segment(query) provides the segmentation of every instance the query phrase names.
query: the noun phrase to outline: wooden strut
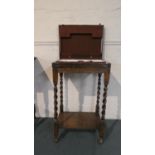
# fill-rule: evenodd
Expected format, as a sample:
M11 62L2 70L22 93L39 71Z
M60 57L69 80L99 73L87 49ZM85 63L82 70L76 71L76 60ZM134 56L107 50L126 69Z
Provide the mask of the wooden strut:
M54 84L54 119L57 119L58 115L57 110L58 110L57 105L58 104L57 99L57 86L58 85Z
M96 108L96 115L99 115L99 107L100 97L100 93L101 79L101 75L103 74L99 73L98 74L98 84L97 91L97 95Z
M58 98L57 93L58 89L57 89L58 75L58 71L54 69L53 70L53 75L54 89L54 138L55 142L58 142L59 129L58 120L57 121L58 117L58 111L57 113L58 107L57 108L58 103L57 98Z
M54 68L53 70L53 76L54 90L54 119L57 120L58 115L57 111L58 109L57 105L58 105L57 97L58 99L57 93L58 89L57 88L58 74L58 73Z
M64 112L63 111L63 73L60 73L60 113Z
M103 143L104 132L105 128L105 114L106 106L107 98L106 100L107 96L107 90L109 81L110 73L110 68L108 68L104 73L104 86L103 90L104 88L103 97L103 102L101 116L102 123L100 125L98 129L99 131L99 137L98 141L99 143Z
M105 113L107 98L106 100L107 96L107 90L108 82L105 82L104 84L104 88L103 99L102 112L101 120L104 120L105 118Z
M104 91L103 95L103 99L102 112L101 120L105 120L105 113L107 98L107 93L109 80L110 74L110 67L104 74L104 86L103 91Z

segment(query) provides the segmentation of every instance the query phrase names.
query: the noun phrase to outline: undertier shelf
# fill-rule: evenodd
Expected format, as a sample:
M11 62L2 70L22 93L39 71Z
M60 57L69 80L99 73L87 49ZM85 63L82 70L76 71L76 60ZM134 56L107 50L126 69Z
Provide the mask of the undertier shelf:
M102 123L103 123L98 115L97 116L95 112L62 112L64 113L60 113L58 117L58 122L59 126L63 128L80 129L94 129L98 128L101 124Z

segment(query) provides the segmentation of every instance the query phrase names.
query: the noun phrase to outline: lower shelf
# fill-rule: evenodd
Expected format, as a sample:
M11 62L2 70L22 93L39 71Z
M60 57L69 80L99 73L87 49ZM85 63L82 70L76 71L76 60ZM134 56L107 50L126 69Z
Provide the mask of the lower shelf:
M102 121L101 122L100 117L95 114L95 112L64 112L59 114L58 121L59 127L75 129L95 129L99 127L101 125Z

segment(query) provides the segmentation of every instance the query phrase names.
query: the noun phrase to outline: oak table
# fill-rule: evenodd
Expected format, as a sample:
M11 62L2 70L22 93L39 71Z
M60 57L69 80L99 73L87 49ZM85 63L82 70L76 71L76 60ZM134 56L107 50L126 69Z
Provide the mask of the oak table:
M104 26L100 24L98 25L59 25L59 56L60 60L56 61L57 62L52 63L53 72L54 94L54 138L57 143L59 136L59 128L76 129L98 129L99 133L99 143L102 143L105 129L105 113L106 105L107 89L109 81L111 64L103 60L102 61L103 41L103 30ZM63 106L63 74L68 73L72 74L77 73L81 74L86 73L98 74L97 98L96 104L96 108L95 112L78 112L64 111ZM100 106L99 103L100 97L101 77L104 74L104 89L102 105L102 111L100 115L99 110ZM60 111L58 114L57 87L58 81L58 77L60 77Z
M52 64L53 69L53 73L54 93L54 137L56 142L58 141L59 133L59 129L60 127L64 128L75 129L98 129L99 133L99 138L98 142L101 143L103 142L103 138L105 129L105 112L106 106L107 88L109 81L111 64L106 62L91 62L93 61L85 62L80 61L78 62L67 62L57 61ZM94 112L67 112L63 110L63 74L65 73L97 73L98 75L97 99L96 104L96 111ZM102 73L104 76L104 91L103 96L102 111L100 116L99 112L99 105L100 93L101 77ZM58 74L60 77L60 111L58 115L57 87L58 81L58 80Z

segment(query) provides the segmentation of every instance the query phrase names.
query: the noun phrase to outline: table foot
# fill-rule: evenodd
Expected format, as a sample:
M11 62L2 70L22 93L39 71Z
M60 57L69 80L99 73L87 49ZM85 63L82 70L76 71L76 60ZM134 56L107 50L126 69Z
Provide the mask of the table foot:
M54 141L57 142L58 142L59 133L59 129L58 122L55 122L54 125Z
M97 141L100 145L101 144L103 143L103 138L101 137L99 137Z
M58 138L54 138L54 142L57 143L58 143Z

